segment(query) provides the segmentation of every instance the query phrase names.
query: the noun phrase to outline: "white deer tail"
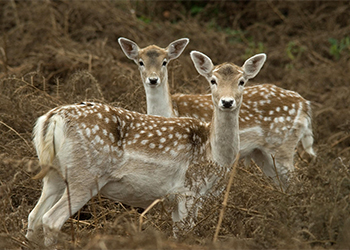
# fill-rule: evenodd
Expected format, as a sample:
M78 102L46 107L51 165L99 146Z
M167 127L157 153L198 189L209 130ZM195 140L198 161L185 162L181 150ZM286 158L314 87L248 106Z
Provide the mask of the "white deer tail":
M315 151L314 151L312 146L314 141L312 129L312 113L311 109L310 102L307 102L307 127L303 136L301 139L302 144L305 151L312 156L314 156L315 158L316 154Z
M40 165L42 169L39 174L38 173L33 179L39 179L44 177L47 173L54 160L56 155L62 144L65 138L65 121L61 116L56 114L48 113L48 114L41 116L37 121L33 131L33 140L39 160Z

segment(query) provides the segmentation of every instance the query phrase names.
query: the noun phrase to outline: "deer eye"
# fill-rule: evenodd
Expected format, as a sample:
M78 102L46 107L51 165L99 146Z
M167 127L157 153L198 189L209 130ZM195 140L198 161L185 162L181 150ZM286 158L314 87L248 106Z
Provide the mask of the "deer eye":
M139 65L141 66L145 66L144 65L143 61L139 61Z
M211 79L211 81L210 81L212 85L217 85L217 83L215 79Z
M243 80L239 80L239 86L243 86L245 83L245 81Z
M162 66L166 66L167 65L167 61L163 61Z

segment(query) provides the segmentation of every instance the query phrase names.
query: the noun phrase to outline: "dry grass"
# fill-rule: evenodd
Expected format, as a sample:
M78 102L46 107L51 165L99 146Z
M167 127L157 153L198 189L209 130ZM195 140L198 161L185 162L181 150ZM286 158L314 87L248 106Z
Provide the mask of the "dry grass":
M181 57L169 65L171 92L204 93L208 90L205 81L196 73L188 55L191 50L199 50L210 56L215 63L230 61L240 64L251 55L263 51L269 56L266 64L253 83L269 82L298 92L313 103L316 160L312 160L299 148L295 158L296 171L288 190L284 193L262 174L253 163L248 168L239 163L228 200L217 243L212 243L224 197L207 196L193 230L178 240L172 239L170 209L172 204L166 198L144 214L140 232L140 218L142 211L113 202L102 197L95 197L66 223L58 239L58 248L81 249L254 249L258 248L309 249L346 249L350 244L350 167L350 94L349 47L342 50L338 60L331 54L329 38L340 40L349 36L350 21L348 15L350 8L347 2L308 1L300 2L251 1L196 3L204 9L196 15L191 14L191 3L172 2L114 1L0 1L0 23L1 27L0 48L0 188L0 248L13 249L23 248L42 249L41 243L29 242L24 237L28 215L40 195L41 182L32 178L38 171L36 155L31 142L31 132L36 119L50 109L59 105L89 100L104 102L145 113L145 95L136 65L124 56L116 40L121 36L134 40L142 47L154 43L165 48L173 40L183 37L190 37L190 44ZM220 185L226 185L226 178Z

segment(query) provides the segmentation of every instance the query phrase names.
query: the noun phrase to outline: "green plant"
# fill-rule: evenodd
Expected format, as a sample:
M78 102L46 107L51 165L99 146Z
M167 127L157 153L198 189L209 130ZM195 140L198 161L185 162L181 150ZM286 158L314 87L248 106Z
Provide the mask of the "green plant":
M350 52L350 37L348 36L341 39L340 42L336 39L332 38L329 38L328 42L329 41L331 45L330 48L330 54L338 61L342 52L342 51L346 51Z
M151 18L149 17L143 16L143 15L139 17L138 18L138 19L146 23L147 24L149 24L151 22Z
M239 43L243 42L243 41L242 37L244 36L244 32L241 30L234 30L230 28L226 28L222 30L228 35L228 42L231 43Z
M300 57L306 49L305 47L300 44L299 43L299 42L292 41L288 43L286 50L287 55L289 59L294 60Z
M245 53L243 57L242 55L242 58L247 58L254 55L254 54L266 52L266 49L263 43L261 42L259 42L249 41L248 46L249 47L245 49Z
M204 8L200 6L195 5L191 7L190 12L192 16L194 16L200 13Z

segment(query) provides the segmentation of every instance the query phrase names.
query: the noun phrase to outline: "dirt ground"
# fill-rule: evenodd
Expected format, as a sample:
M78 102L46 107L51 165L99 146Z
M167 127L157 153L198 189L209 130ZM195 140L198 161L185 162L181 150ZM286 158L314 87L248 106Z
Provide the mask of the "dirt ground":
M284 193L256 167L239 163L217 243L212 242L218 219L223 197L209 197L200 213L195 228L179 239L172 238L171 219L165 203L159 203L146 214L140 228L140 210L107 200L103 197L95 197L65 224L58 238L58 249L302 249L350 249L350 243L350 5L348 1L173 1L28 1L0 1L0 240L0 249L43 249L41 242L30 242L25 239L27 217L39 198L41 190L41 181L31 179L39 170L35 151L31 141L33 125L38 117L56 106L90 100L106 103L145 113L145 95L137 66L122 53L117 41L120 36L135 40L141 48L154 43L165 48L170 42L183 37L189 38L190 42L183 55L168 65L171 93L208 93L207 83L195 70L189 56L190 50L198 50L210 56L215 64L233 62L240 65L250 56L262 52L267 53L267 60L259 75L248 84L272 83L284 88L296 91L312 102L316 159L312 159L299 147L295 155L296 169L288 189Z

